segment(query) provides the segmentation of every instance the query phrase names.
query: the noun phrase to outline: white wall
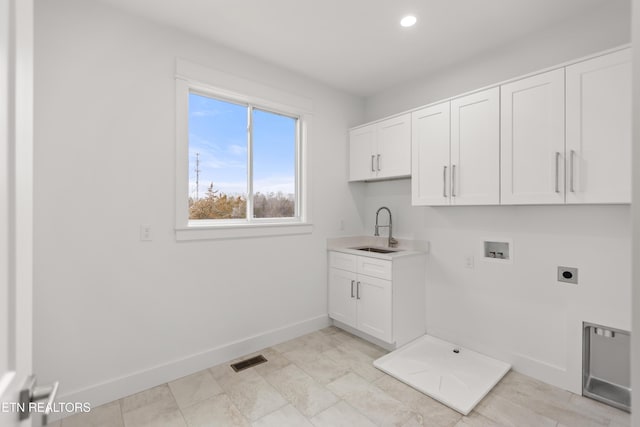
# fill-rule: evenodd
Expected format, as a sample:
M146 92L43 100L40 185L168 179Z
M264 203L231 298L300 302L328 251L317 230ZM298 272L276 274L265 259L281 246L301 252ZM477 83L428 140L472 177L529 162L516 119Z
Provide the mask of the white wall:
M61 380L61 400L91 400L96 404L130 393L253 350L252 346L267 344L327 324L325 239L329 236L362 232L358 208L362 192L347 185L347 128L363 121L363 102L290 72L180 32L130 16L97 3L78 0L49 0L36 2L35 257L35 369L42 383ZM313 100L313 122L310 128L313 234L290 237L176 243L174 235L175 71L176 56ZM139 225L151 224L153 242L139 242ZM338 230L341 218L346 226Z
M522 39L506 41L502 48L480 53L467 61L431 74L415 81L408 82L388 89L367 98L366 107L366 121L372 120L413 108L548 67L606 49L630 42L629 4L631 0L617 0L609 2L602 8L590 12ZM446 49L446 37L441 48Z
M517 370L577 393L581 390L581 325L583 321L629 330L631 325L630 296L630 206L564 206L410 207L411 199L409 179L367 185L365 207L365 234L373 233L376 208L385 205L393 211L394 233L400 237L429 240L431 248L427 269L427 330L431 334L510 362ZM512 264L491 263L481 260L482 240L500 238L513 240L514 259ZM579 271L579 285L560 284L556 280L556 266L578 267ZM474 256L474 269L465 268L466 256Z
M401 237L425 239L431 242L427 283L427 331L432 334L511 362L517 370L577 393L581 392L581 322L586 321L629 330L631 326L630 293L631 244L630 233L630 206L622 206L422 207L411 207L410 180L366 184L365 209L365 233L372 233L376 208L383 205L390 207L394 216L394 231ZM504 48L437 74L370 97L366 102L367 119L372 120L585 55L629 42L629 11L627 2L611 2L608 9L580 17L533 37L515 42ZM480 260L482 238L513 238L515 256L513 264L488 263ZM556 280L556 266L579 267L579 286L559 284ZM466 256L475 256L475 268L465 269Z
M633 148L633 198L636 202L632 208L633 244L632 256L633 261L632 266L633 299L632 303L633 311L632 359L634 363L632 367L632 389L637 390L632 395L633 421L632 426L640 427L640 370L640 250L640 202L640 154L640 49L633 49L633 116L634 120L633 137L634 141ZM635 46L640 46L640 0L634 0L632 6L632 39Z

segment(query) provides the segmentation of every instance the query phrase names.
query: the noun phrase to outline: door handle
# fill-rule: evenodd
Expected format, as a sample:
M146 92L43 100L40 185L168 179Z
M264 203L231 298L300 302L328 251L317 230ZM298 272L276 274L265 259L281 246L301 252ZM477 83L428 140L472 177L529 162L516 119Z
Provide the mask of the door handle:
M559 164L560 152L556 152L555 157L555 191L556 193L560 193L559 186Z
M570 192L575 192L574 181L574 158L576 153L575 150L571 150L570 153Z
M355 280L351 280L351 298L354 298L354 286Z
M456 164L452 165L451 185L451 195L452 197L456 197L456 191L455 193L456 188L455 187L456 183L455 174L456 168Z
M360 300L360 281L358 281L356 285L356 299Z
M371 172L375 172L375 170L374 165L375 155L371 155Z
M380 160L381 156L379 153L377 156L377 171L378 171L382 170L380 168Z
M447 168L446 164L443 168L443 197L449 197L447 196L446 181L446 176Z
M52 385L46 386L37 386L35 374L28 377L24 387L20 390L19 399L19 420L24 420L30 418L30 403L46 399L47 401L42 417L42 424L45 425L48 423L48 418L53 408L54 401L55 401L59 386L59 382L55 381Z

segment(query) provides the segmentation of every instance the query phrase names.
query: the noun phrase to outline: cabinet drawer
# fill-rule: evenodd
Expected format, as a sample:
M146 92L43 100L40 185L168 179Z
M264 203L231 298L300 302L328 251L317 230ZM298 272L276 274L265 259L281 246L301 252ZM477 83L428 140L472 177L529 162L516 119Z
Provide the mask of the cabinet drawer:
M391 280L392 276L392 270L391 261L361 256L357 256L357 273L387 280Z
M329 265L331 268L335 268L349 271L353 272L357 272L357 268L356 263L357 256L349 254L338 252L329 252Z

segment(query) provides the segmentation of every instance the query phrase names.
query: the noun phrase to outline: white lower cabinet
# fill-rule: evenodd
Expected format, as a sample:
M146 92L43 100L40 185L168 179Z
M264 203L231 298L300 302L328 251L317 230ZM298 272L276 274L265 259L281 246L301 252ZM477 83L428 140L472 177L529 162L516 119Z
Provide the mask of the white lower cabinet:
M335 268L330 268L329 273L329 316L334 319L352 327L357 327L357 313L355 295L355 288L358 278L356 273Z
M343 325L348 326L369 336L396 346L403 345L425 333L425 262L424 255L407 256L392 260L388 260L333 251L329 251L329 281L328 286L329 300L329 317Z
M357 295L357 317L356 328L370 335L381 339L387 342L392 342L392 286L391 281L363 275L359 277Z

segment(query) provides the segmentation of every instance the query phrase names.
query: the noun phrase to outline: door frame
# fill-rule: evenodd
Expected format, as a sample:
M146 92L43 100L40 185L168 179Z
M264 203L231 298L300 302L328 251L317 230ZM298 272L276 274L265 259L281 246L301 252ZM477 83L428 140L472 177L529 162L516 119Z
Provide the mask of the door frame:
M6 293L6 305L0 307L0 315L5 316L4 333L0 334L5 351L0 368L0 402L17 402L18 394L32 370L32 336L33 232L33 29L34 21L33 0L0 0L1 7L5 9L5 25L0 30L5 32L4 45L0 60L0 91L3 101L0 111L4 131L0 135L0 159L5 163L0 180L0 204L2 211L0 215L1 234L5 237L0 255L6 267L2 274L0 289ZM0 411L0 427L30 426L31 420L19 421L17 411Z

